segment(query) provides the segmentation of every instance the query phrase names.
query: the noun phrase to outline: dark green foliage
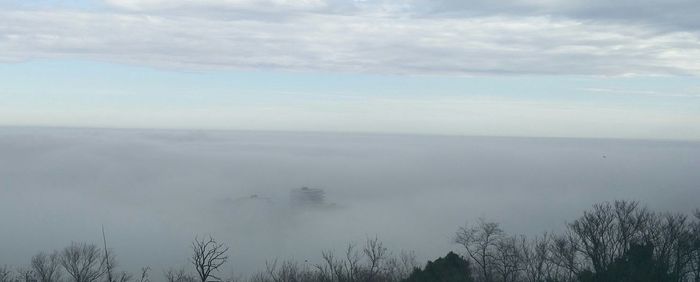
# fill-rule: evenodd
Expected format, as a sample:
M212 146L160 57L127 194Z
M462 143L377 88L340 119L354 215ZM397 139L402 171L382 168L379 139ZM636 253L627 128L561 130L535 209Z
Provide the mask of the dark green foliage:
M402 281L407 282L426 282L430 281L439 282L472 282L473 280L471 276L470 266L469 262L453 252L449 252L444 258L439 258L433 262L429 261L423 270L416 268L408 278Z
M627 253L620 258L616 259L604 272L596 273L589 271L584 271L579 277L580 282L655 282L678 281L678 277L673 277L666 271L665 267L654 258L654 246L651 244L632 244Z

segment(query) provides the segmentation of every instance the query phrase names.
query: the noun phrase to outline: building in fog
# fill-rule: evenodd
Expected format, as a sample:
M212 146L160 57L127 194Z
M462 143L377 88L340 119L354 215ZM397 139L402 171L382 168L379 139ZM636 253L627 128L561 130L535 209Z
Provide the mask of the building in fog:
M304 187L300 188L291 190L290 201L293 206L306 207L319 207L325 205L325 192L321 189Z

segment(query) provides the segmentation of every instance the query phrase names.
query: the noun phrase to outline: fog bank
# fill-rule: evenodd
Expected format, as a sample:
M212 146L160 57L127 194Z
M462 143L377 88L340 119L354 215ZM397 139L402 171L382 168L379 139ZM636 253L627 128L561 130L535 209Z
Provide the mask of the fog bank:
M30 256L39 251L61 248L73 241L101 242L100 226L104 224L110 244L124 269L133 271L147 264L154 269L152 281L161 281L163 268L186 265L193 236L211 234L231 247L229 270L245 274L261 269L266 259L293 258L314 263L323 249L341 249L348 241L361 241L376 234L394 251L405 249L415 250L421 262L459 248L450 239L458 226L482 216L502 223L508 232L532 234L547 230L558 230L595 202L618 199L638 200L658 210L687 212L698 207L700 192L700 142L527 138L465 137L262 132L12 128L0 129L0 265L28 265ZM322 196L299 196L302 186Z

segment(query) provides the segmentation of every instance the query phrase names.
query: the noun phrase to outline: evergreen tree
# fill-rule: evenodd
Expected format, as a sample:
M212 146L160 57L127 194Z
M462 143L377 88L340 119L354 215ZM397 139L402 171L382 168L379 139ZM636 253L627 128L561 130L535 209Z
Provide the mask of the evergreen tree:
M469 262L453 252L449 252L444 258L439 258L433 262L429 261L423 270L416 268L408 278L403 281L405 282L426 282L430 281L437 282L470 282L474 281L471 275L471 271Z

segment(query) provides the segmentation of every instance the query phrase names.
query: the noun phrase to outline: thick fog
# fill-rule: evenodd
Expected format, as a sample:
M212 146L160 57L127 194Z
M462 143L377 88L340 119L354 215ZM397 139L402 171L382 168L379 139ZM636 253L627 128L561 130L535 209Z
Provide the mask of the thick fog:
M227 270L245 274L262 269L265 259L288 258L315 263L323 249L341 250L346 243L376 235L393 250L415 250L421 262L459 248L450 241L458 226L482 216L501 223L506 232L532 234L560 229L595 202L618 199L638 200L655 209L688 212L700 205L700 142L467 137L258 132L0 128L0 265L24 266L35 252L62 248L72 241L101 242L101 225L123 269L133 271L147 264L153 268L152 280L161 281L163 268L186 266L193 236L210 234L232 247ZM305 193L316 193L307 199Z

